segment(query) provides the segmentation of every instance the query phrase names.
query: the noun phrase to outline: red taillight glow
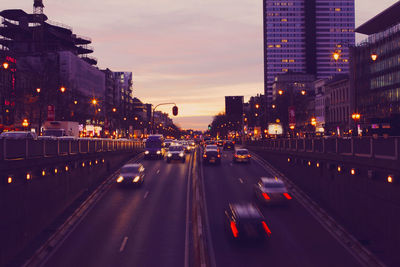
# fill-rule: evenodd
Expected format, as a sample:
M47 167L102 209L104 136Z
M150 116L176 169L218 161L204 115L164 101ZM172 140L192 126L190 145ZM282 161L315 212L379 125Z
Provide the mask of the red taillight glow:
M204 154L203 157L206 158L207 156L208 155Z
M222 155L218 154L218 158L222 157L220 156Z
M287 193L282 194L289 200L293 198Z
M263 197L267 200L270 200L270 198L267 193L263 192L265 193L262 193Z
M271 234L271 232L269 228L265 222L263 220L262 223L264 229L268 236L272 235Z
M249 158L252 156L249 154L248 157Z
M238 158L237 157L239 156L235 154L234 157Z
M234 221L231 221L230 225L232 232L233 235L236 239L238 236L238 231L236 225Z

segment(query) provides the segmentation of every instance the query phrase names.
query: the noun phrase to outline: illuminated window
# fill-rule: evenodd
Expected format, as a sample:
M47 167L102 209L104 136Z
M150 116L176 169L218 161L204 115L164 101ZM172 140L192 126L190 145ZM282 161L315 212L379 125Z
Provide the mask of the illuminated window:
M282 72L288 72L288 69L284 68L283 70L282 68Z
M268 48L273 48L275 46L273 45L268 45Z
M285 39L280 41L283 43L287 43L289 41Z
M277 48L280 48L281 46L282 45L278 44L274 46Z
M284 18L280 20L283 22L287 22L287 19Z
M294 59L290 59L290 60L288 61L292 63L296 61Z
M341 9L339 8L335 8L335 11L341 11Z
M284 62L288 62L288 59L283 59L280 61Z

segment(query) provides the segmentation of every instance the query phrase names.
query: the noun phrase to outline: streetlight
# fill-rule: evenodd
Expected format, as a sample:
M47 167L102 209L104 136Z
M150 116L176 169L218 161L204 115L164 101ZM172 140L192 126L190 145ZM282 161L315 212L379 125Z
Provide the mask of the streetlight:
M272 106L272 109L275 109L276 107L276 105L274 103Z
M378 56L374 51L372 54L371 52L371 59L374 61L376 61Z
M278 93L280 95L284 94L283 93L283 90L279 90Z
M75 105L79 103L78 102L77 100L74 100L74 103Z
M27 119L24 119L22 123L23 128L24 127L28 127L29 125L29 123Z
M306 95L306 91L304 90L302 90L301 93L302 95Z
M41 92L41 88L36 88L36 92L39 93Z
M97 104L97 101L94 97L92 100L92 104L95 105Z
M353 113L352 115L352 119L355 120L355 121L360 119L361 115L358 113Z
M336 50L333 54L333 57L335 61L338 61L339 57L340 59L340 55Z
M9 65L9 63L8 62L4 62L2 65L4 69L8 69Z
M114 112L118 111L117 110L115 107L111 110Z
M255 107L257 109L260 107L259 104L256 104Z
M60 89L61 93L64 93L66 90L67 89L63 86L62 85Z
M311 118L311 125L316 126L317 122L316 123L316 118L312 117L314 118Z

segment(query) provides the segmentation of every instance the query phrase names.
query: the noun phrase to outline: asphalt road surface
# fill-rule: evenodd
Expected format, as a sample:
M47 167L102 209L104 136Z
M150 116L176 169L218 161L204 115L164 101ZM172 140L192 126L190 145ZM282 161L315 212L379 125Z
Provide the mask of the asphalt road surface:
M254 160L249 164L242 163L232 164L232 152L223 152L221 165L217 166L203 165L206 200L211 234L216 266L242 267L253 266L331 266L359 266L360 264L353 258L349 252L338 243L303 206L293 199L288 207L283 206L277 207L269 207L261 206L260 208L272 233L271 238L266 244L236 244L229 241L227 233L224 229L224 211L230 203L256 202L253 191L253 186L258 178L270 175Z
M90 211L81 222L48 259L44 266L53 267L82 266L89 267L94 266L98 267L105 266L138 266L142 267L149 266L184 266L185 258L185 239L187 186L190 155L186 155L186 163L176 162L167 164L165 160L142 160L146 174L143 186L139 188L126 188L115 184Z

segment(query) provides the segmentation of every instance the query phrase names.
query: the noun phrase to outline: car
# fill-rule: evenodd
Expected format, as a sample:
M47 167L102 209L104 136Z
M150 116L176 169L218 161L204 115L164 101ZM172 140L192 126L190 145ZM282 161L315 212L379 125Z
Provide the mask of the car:
M120 172L116 181L118 184L125 185L134 185L138 186L143 184L144 180L145 172L144 174L145 169L141 163L127 163L129 164L125 164L121 169Z
M0 135L0 139L5 139L20 140L24 140L28 139L33 140L37 140L37 135L35 132L25 131L9 131L7 132L2 132Z
M230 141L227 141L224 143L224 147L223 145L224 150L234 150L235 147L234 142Z
M169 163L174 160L178 160L182 162L183 164L185 161L185 155L183 146L181 145L174 144L169 147L169 150L167 154L167 163Z
M229 204L229 207L225 211L225 229L227 233L231 240L240 241L265 241L269 239L271 235L271 231L267 223L265 218L258 208L254 204L248 203L237 203L235 204Z
M220 150L214 149L206 149L203 154L203 162L206 163L220 164L221 162L221 155L219 151Z
M234 163L242 162L249 163L250 163L251 157L251 156L248 150L246 149L237 149L234 154L232 159Z
M191 152L192 148L189 144L188 141L182 141L181 143L184 149L185 153L187 153Z
M216 145L206 145L205 150L216 150L220 151L220 148Z
M163 159L165 152L164 143L164 139L162 135L149 135L147 139L146 138L144 157L147 159L155 157L155 158L159 159Z
M258 182L254 186L254 192L257 200L263 204L287 204L292 198L289 193L286 187L284 182L280 179L276 177L261 177Z

